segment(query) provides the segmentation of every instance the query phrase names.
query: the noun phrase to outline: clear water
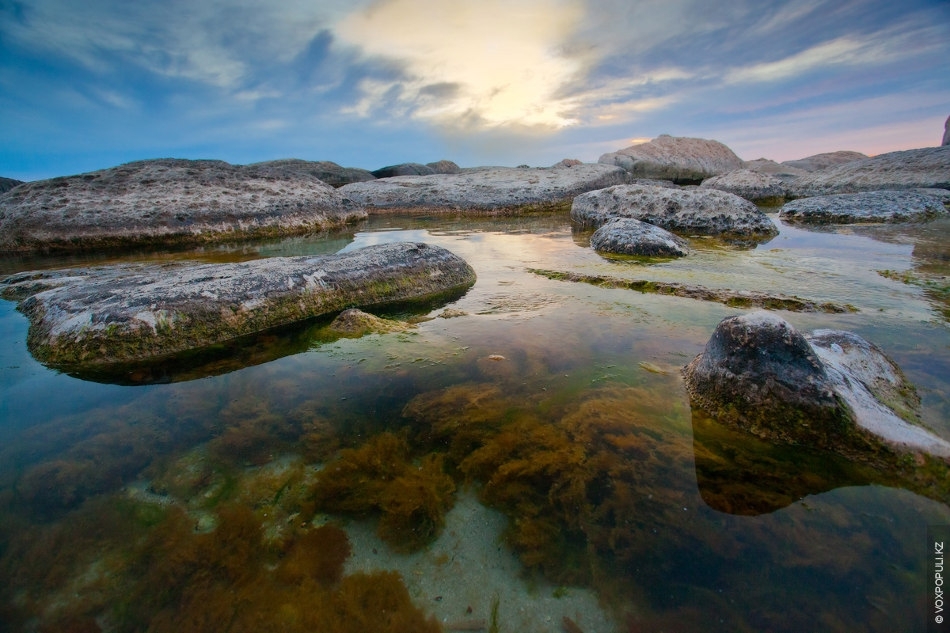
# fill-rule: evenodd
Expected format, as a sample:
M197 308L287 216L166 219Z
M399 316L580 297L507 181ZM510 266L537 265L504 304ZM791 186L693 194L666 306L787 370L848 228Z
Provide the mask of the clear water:
M442 245L469 261L479 279L457 302L411 318L414 326L403 332L333 340L319 322L247 339L223 356L131 371L122 378L64 375L36 363L25 348L27 323L10 301L0 303L0 618L12 630L361 630L350 611L350 629L332 627L318 613L339 607L364 572L375 589L350 598L367 611L392 610L388 630L419 630L405 612L451 626L503 631L673 631L924 631L928 615L927 526L950 524L950 507L832 456L767 445L726 429L690 407L678 370L700 352L718 321L739 311L720 304L549 279L529 271L545 269L767 292L854 305L858 312L842 314L780 313L799 329L832 328L853 330L886 350L919 389L924 423L950 438L949 222L817 232L783 225L776 239L745 251L697 238L692 256L663 264L604 259L560 214L504 219L378 217L347 233L172 253L137 253L120 257L0 260L0 272L156 257L218 261L352 249L387 241L413 240ZM345 567L325 577L299 560L319 560L330 551L342 551ZM312 545L323 524L347 530L350 556L332 538ZM411 603L396 607L386 570L396 570ZM365 506L381 481L405 484ZM362 466L331 479L324 473L359 461ZM399 445L396 458L380 449L388 440Z

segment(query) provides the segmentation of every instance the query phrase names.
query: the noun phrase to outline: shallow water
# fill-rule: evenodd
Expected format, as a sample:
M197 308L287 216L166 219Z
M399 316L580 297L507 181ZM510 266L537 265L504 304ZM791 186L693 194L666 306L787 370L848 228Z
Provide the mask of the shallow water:
M541 269L783 294L855 306L849 314L779 313L799 329L846 328L876 343L901 366L921 396L923 422L950 438L950 337L948 289L950 222L814 231L783 225L775 239L748 250L694 238L694 255L668 263L599 257L564 214L493 219L380 216L346 233L184 252L0 261L0 273L42 267L160 257L220 261L352 249L381 242L411 240L443 245L471 263L479 280L462 298L422 314L387 314L415 322L406 332L333 340L318 321L244 340L223 354L108 376L69 376L42 367L25 350L27 323L9 301L0 305L0 538L0 618L14 630L330 630L315 612L347 612L354 631L369 627L341 605L390 606L392 630L416 630L409 612L447 624L510 631L562 631L565 615L583 631L923 631L928 613L926 528L950 522L950 507L836 457L767 445L724 428L690 407L678 370L701 350L718 321L741 310L716 303L554 280L530 272ZM302 565L334 551L344 567ZM319 532L321 524L347 530L349 557L331 531ZM356 590L361 573L391 592ZM393 590L383 570L401 573ZM404 586L412 603L394 598Z

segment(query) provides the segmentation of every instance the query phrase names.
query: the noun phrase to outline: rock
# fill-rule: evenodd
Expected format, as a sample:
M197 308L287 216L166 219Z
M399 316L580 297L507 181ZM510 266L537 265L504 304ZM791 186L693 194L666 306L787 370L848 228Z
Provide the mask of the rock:
M591 237L591 245L597 252L647 257L681 257L689 254L689 246L685 240L656 226L630 218L617 218L600 227Z
M761 158L750 161L744 161L744 168L755 172L772 176L784 182L789 181L809 173L802 169L781 164L769 159Z
M944 135L942 141L941 146L950 146L950 118L949 116L945 123Z
M439 174L456 174L461 171L460 167L452 161L444 159L436 162L427 163L426 166L433 170L434 173ZM408 174L399 174L403 176Z
M916 395L896 366L878 349L852 333L818 330L808 338L775 314L761 311L722 320L701 354L683 369L687 388L694 403L722 422L776 443L797 444L834 452L872 463L888 462L887 454L918 453L944 458L950 457L950 443L898 416L887 404L898 403L901 410L914 416Z
M786 161L780 163L786 167L799 169L808 173L819 171L829 168L868 158L868 156L862 153L853 151L835 151L837 152L821 153L801 159Z
M299 159L282 159L248 165L267 173L272 173L283 176L305 174L313 176L335 188L354 182L362 182L376 179L370 171L358 168L347 168L330 161L307 161Z
M339 314L328 327L330 332L346 337L360 337L372 333L384 333L404 331L412 326L403 322L378 317L355 308L350 308Z
M235 239L305 233L337 226L364 218L366 212L312 175L279 171L272 168L231 165L222 161L159 159L135 162L95 172L27 183L0 196L0 251L23 251L37 249L78 249L107 248L141 244L198 243Z
M9 178L0 177L0 194L4 193L12 189L17 186L24 184L24 181L17 180Z
M572 167L583 164L583 162L577 159L569 159L565 158L560 161L551 167Z
M797 197L894 189L933 188L950 189L950 146L893 152L851 162L803 176L789 185L790 193Z
M668 135L662 135L652 141L602 155L598 162L622 167L635 178L647 178L673 181L678 184L697 184L706 178L739 169L743 166L743 162L725 145L716 141L694 138L673 137Z
M714 235L726 237L763 238L774 236L778 231L768 217L752 203L733 194L709 188L676 189L649 185L619 185L576 196L571 211L572 220L586 226L599 227L614 218L633 218L678 233L692 235Z
M747 169L740 169L707 179L702 182L701 187L715 189L732 193L752 202L767 205L774 205L781 204L785 199L786 190L782 181L775 177Z
M397 176L428 175L436 174L436 170L429 166L417 163L403 163L405 164L394 165L385 167L372 171L371 174L377 178L389 178Z
M584 192L624 182L625 174L620 168L596 164L586 164L568 168L513 168L493 167L465 170L458 174L423 176L405 176L348 185L340 189L340 193L366 208L368 212L391 211L446 213L466 212L502 214L550 210L566 207L574 196Z
M30 321L28 348L38 360L53 367L81 371L131 362L151 361L189 350L196 350L257 332L357 306L365 307L397 302L426 302L463 291L475 282L475 274L465 261L445 249L420 243L392 243L328 256L277 257L232 264L136 264L22 273L0 282L3 298L21 300L18 308Z
M950 202L950 191L939 189L920 189L897 191L878 191L848 194L835 194L794 200L784 204L779 213L780 217L789 222L809 224L843 224L920 221L947 215Z

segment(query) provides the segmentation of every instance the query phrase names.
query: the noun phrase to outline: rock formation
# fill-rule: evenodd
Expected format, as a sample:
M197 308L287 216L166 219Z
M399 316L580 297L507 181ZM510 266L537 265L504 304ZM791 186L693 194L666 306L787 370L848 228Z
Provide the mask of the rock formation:
M17 186L24 184L24 181L17 180L9 178L0 177L0 194L4 193L12 189Z
M569 205L572 198L578 194L624 182L625 174L620 168L594 164L585 164L567 168L488 168L465 170L458 174L422 176L404 176L348 185L340 189L340 193L362 206L369 212L410 212L507 214L558 209Z
M799 169L808 173L819 171L833 167L868 158L868 156L862 153L853 151L837 151L818 154L801 159L786 161L781 163L784 167Z
M765 174L777 178L783 182L789 181L809 173L802 169L778 163L769 159L762 158L744 162L744 168L761 174Z
M743 161L725 145L717 141L694 138L674 137L667 135L662 135L650 142L632 146L601 156L598 162L622 167L634 178L644 178L670 180L678 184L697 184L707 178L738 169L743 166Z
M950 210L950 191L942 189L891 190L846 194L836 194L798 199L785 203L779 213L781 218L789 222L809 224L844 224L919 221L947 215Z
M0 196L0 252L40 249L80 249L107 248L141 244L198 243L244 238L307 233L341 225L364 218L366 212L314 176L271 166L239 166L212 160L155 159L131 163L86 174L27 183Z
M691 235L716 235L726 237L765 238L777 235L777 229L767 216L752 203L733 194L708 188L678 189L647 185L619 185L577 196L572 205L571 218L584 226L599 227L613 218L633 218L677 233Z
M428 168L432 169L434 173L441 174L455 174L461 172L459 165L452 161L443 159L443 160L438 161L425 164Z
M786 190L782 181L773 176L747 169L739 169L718 176L714 176L703 181L700 187L716 189L734 194L752 202L765 205L775 205L780 204L785 200Z
M21 273L0 282L3 298L20 300L18 308L30 321L28 348L37 359L51 366L72 371L159 359L181 352L201 349L249 334L358 306L365 307L397 302L426 301L464 291L475 282L475 273L465 261L442 248L421 243L395 243L368 247L356 251L321 257L277 257L232 264L124 264L115 266Z
M376 179L370 171L358 168L347 168L330 161L307 161L299 159L282 159L252 164L248 167L257 168L263 172L283 176L298 174L304 174L313 176L335 188L354 182L361 182Z
M941 146L950 146L950 118L949 116L945 123L944 135L942 141Z
M597 252L645 257L681 257L689 254L689 246L685 240L656 226L630 218L617 218L600 227L591 237L591 245Z
M843 164L804 176L789 184L790 193L797 197L891 189L934 188L950 189L950 146L892 152Z
M372 171L371 174L376 178L389 178L397 176L430 175L437 173L433 167L417 163L405 163L403 164L388 166Z

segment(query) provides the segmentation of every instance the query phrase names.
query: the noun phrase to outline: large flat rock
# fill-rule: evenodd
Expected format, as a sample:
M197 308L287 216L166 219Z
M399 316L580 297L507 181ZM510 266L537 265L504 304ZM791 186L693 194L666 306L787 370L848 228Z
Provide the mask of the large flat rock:
M779 213L781 218L789 222L808 224L846 224L919 221L947 215L950 202L950 191L942 189L920 189L916 190L891 190L844 194L836 194L797 199L784 204Z
M466 289L475 282L475 273L465 261L445 249L421 243L393 243L322 257L279 257L232 264L137 264L19 273L0 282L2 297L20 301L18 309L31 320L27 346L38 360L54 367L72 370L159 359L185 351L199 349L253 333L358 306L363 307L399 302L428 300Z
M950 146L945 146L892 152L831 167L801 177L789 185L790 193L798 197L892 189L937 188L950 189Z
M668 180L681 184L697 184L707 178L742 168L744 163L732 150L722 143L712 140L661 135L649 142L631 146L620 150L602 155L598 162L621 167L630 173L632 178L642 178Z
M241 166L210 160L157 159L135 162L85 174L26 183L0 196L0 252L46 249L95 249L142 244L195 243L313 232L365 218L365 211L312 174L286 165Z
M399 176L368 182L351 184L341 188L340 192L370 212L409 212L507 214L551 210L569 205L572 199L579 194L624 182L627 174L620 168L596 164L581 164L548 168L511 168L497 167L465 170L456 174L438 174L423 176Z

